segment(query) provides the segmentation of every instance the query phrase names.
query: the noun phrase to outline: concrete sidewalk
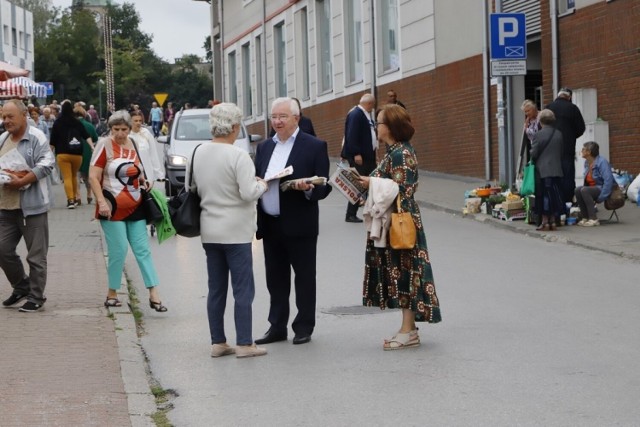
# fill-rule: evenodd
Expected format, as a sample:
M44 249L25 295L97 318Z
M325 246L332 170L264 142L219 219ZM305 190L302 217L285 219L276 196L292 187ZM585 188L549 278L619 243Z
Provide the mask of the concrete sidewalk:
M78 207L74 210L67 210L62 185L53 187L57 206L49 212L50 245L48 257L48 282L46 290L47 302L38 313L22 313L18 311L21 303L9 308L0 308L0 335L2 342L0 353L0 426L104 426L153 425L148 415L155 412L155 403L151 394L133 318L126 304L126 286L122 287L124 307L112 319L103 304L107 290L107 278L102 238L99 223L92 220L95 205ZM9 296L11 289L4 274L0 274L0 287L2 300ZM21 241L19 252L25 263L26 249Z
M557 232L539 232L535 230L535 225L527 224L524 220L506 221L492 218L491 215L481 214L466 215L466 217L483 222L489 225L503 228L529 236L544 239L549 241L565 243L612 254L635 260L640 260L640 237L638 231L640 224L640 207L627 199L625 206L617 211L620 221L605 223L597 227L564 226L559 228ZM462 216L465 191L486 185L486 181L471 178L421 171L419 187L415 196L421 206ZM598 207L598 215L600 220L609 218L611 211L605 210L602 203Z

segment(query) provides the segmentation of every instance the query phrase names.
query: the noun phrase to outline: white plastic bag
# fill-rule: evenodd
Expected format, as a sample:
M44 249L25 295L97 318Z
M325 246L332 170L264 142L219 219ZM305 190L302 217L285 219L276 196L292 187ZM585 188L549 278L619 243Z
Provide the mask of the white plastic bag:
M632 201L637 203L638 197L638 193L640 189L640 173L632 182L627 188L627 195L628 199Z

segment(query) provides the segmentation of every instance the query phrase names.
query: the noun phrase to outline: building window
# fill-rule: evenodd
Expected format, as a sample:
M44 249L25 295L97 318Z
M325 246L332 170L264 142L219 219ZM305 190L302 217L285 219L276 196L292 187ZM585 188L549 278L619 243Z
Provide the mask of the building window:
M346 36L345 41L345 54L347 83L353 83L363 81L362 37L362 5L360 0L345 0L344 9L345 13L344 15L345 21L344 23Z
M262 49L263 49L261 36L256 36L255 41L255 58L256 80L256 92L257 98L256 111L257 115L261 115L263 112L263 101L264 103L262 86L263 80L263 73L262 69L263 64L262 55Z
M330 0L316 0L315 6L316 14L316 37L318 69L318 81L319 92L322 93L332 90L332 82L333 78L331 56L331 31L330 27L331 21L331 15Z
M309 47L308 30L307 9L303 8L295 14L295 37L298 42L296 46L296 77L296 85L296 95L302 99L310 99L309 64Z
M284 36L284 22L281 22L274 27L274 54L275 66L276 88L276 97L283 97L287 96L286 69L285 39Z
M399 68L398 32L398 9L397 0L378 0L379 22L380 60L381 72L385 72L395 70Z
M245 116L252 116L252 97L251 74L251 65L250 46L248 42L242 46L242 71L243 75L242 79L243 97L243 104L244 112Z
M6 25L4 25L4 29L3 33L4 41L5 44L9 45L10 41L9 27Z
M234 51L228 54L228 63L229 85L229 96L230 102L237 104L237 83L236 60L236 52Z
M28 52L30 52L32 51L31 46L31 35L29 34L25 34L25 47Z
M12 46L15 48L17 48L17 32L15 28L12 28Z

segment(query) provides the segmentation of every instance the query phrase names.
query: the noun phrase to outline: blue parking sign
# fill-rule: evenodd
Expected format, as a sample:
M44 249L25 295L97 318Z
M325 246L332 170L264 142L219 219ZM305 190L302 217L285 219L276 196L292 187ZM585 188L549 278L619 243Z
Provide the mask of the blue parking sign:
M45 86L47 90L46 95L49 96L53 95L54 91L53 86L53 82L38 82L38 84Z
M491 47L491 60L525 60L527 56L526 53L526 22L524 13L493 13L490 17Z

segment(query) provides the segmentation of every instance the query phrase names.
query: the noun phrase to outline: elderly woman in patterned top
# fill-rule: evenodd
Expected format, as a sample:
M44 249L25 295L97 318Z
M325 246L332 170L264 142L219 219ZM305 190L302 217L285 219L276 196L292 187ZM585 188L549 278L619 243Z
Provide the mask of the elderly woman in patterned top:
M403 349L420 345L420 339L416 322L436 323L441 321L439 302L435 290L434 282L420 210L414 198L418 183L418 174L416 154L409 141L414 133L410 117L406 110L397 105L386 104L377 115L377 125L378 140L388 145L386 154L370 177L391 179L398 184L400 201L402 210L411 213L418 233L415 246L411 249L394 249L390 247L378 248L370 238L367 239L363 293L363 305L384 308L400 308L402 312L402 322L399 331L392 337L384 341L383 350ZM361 182L365 187L369 187L369 177L362 177Z

